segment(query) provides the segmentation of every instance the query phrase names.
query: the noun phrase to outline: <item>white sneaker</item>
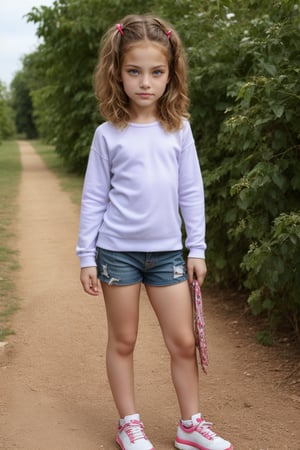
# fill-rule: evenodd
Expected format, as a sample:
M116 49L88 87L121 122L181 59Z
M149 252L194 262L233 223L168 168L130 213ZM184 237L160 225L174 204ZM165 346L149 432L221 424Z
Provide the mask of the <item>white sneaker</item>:
M231 443L218 436L213 432L211 428L212 424L206 421L202 418L201 414L197 414L191 417L193 425L189 428L186 428L180 421L178 425L177 433L175 441L175 448L182 450L233 450L233 447Z
M155 450L152 444L147 437L144 431L144 426L140 419L139 414L132 414L134 415L126 416L123 420L121 418L117 433L116 441L122 450Z

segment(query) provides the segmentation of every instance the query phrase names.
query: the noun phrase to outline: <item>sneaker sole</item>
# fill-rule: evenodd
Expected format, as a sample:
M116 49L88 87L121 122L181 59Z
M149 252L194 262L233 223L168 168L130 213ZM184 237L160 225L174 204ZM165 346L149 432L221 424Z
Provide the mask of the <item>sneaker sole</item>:
M206 448L201 446L195 445L197 446L187 444L179 443L176 440L175 443L175 448L177 448L179 450L210 450ZM223 450L233 450L233 446L231 444L231 446Z
M126 449L118 438L116 439L116 443L120 446L121 450L126 450ZM148 450L155 450L153 446L151 449Z

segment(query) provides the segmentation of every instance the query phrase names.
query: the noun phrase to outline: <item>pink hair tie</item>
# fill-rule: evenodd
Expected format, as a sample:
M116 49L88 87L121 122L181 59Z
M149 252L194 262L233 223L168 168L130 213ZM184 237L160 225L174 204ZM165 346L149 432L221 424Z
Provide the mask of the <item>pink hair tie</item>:
M169 29L166 33L168 39L170 39L172 31L170 30Z
M122 24L118 23L116 26L116 28L122 36L124 33L123 29Z

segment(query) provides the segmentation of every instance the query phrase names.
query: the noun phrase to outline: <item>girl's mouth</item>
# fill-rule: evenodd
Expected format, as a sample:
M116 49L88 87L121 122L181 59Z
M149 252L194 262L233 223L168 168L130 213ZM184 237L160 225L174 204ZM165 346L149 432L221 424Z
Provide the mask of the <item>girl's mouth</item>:
M142 98L148 98L152 96L154 94L146 93L139 93L138 96L140 96Z

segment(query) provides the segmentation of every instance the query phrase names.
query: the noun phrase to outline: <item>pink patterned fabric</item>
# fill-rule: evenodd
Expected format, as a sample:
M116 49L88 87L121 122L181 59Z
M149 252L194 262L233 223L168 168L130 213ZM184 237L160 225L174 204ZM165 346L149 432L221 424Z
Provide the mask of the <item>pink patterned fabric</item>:
M192 296L194 311L194 324L195 330L196 346L199 351L200 363L203 370L205 374L207 374L208 360L208 354L206 337L205 332L205 324L203 312L202 297L201 290L199 284L197 280L193 280L191 287L192 292Z

